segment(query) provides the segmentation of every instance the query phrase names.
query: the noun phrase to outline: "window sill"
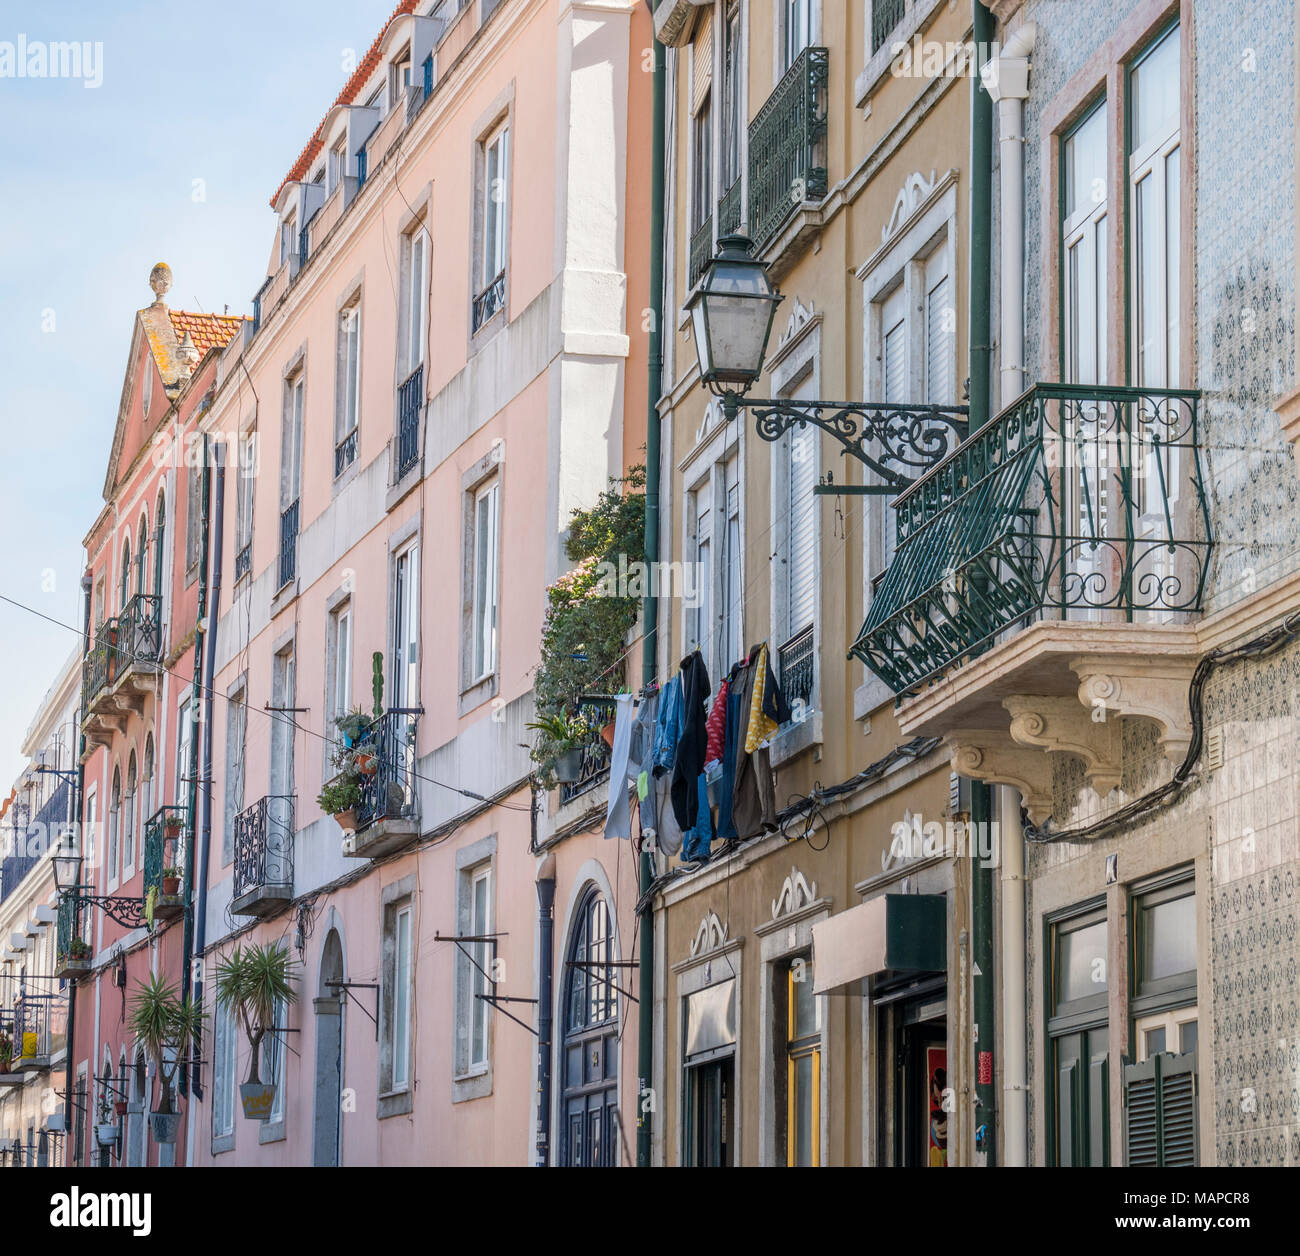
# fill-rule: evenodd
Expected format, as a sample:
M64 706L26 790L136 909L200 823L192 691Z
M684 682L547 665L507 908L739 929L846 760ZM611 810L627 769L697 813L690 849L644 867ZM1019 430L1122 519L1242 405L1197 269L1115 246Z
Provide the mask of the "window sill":
M423 477L423 452L403 477L388 489L385 505L385 513L391 513L421 481ZM390 444L390 458L396 459L396 437Z
M360 465L359 451L351 461L338 476L334 478L332 485L332 497L336 497L359 475Z
M490 1096L493 1089L493 1082L491 1066L490 1064L475 1071L454 1075L452 1102L456 1104Z
M857 107L869 110L871 97L876 93L887 76L895 58L894 48L900 44L908 44L920 28L924 25L939 6L940 0L914 0L912 7L882 45L871 57L854 82L854 102Z
M235 1136L233 1132L231 1134L215 1137L211 1140L211 1153L213 1157L235 1151Z
M892 705L895 698L894 692L884 681L872 674L853 693L853 714L855 720L866 720L876 710L887 705Z
M259 1144L268 1144L287 1140L286 1123L282 1116L280 1120L273 1122L267 1122L262 1124L258 1134Z
M473 683L460 692L458 706L458 716L463 717L497 696L499 689L499 675L494 672Z
M821 710L812 710L802 720L779 729L769 742L769 753L770 765L774 769L794 761L811 750L819 751L823 743L823 720Z
M274 618L298 597L298 583L296 579L281 587L273 596L270 607L270 617Z
M500 332L506 323L506 306L504 305L469 335L469 356L473 356L478 352Z
M413 1096L411 1088L398 1091L388 1091L380 1093L377 1100L377 1119L385 1119L390 1117L410 1114L413 1109Z

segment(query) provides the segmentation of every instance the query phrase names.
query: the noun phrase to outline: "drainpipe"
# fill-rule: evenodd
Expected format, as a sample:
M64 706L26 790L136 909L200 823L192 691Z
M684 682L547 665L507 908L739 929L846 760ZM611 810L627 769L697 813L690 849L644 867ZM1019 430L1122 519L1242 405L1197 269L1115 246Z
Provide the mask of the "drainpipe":
M1024 108L1028 93L1029 57L1036 35L1036 24L1027 21L1010 37L997 58L983 65L981 75L985 90L998 107L1000 194L1000 385L999 406L1006 406L1028 386L1024 358Z
M976 1072L976 1164L995 1165L996 1097L994 1078L995 1014L993 912L993 872L990 859L979 857L984 835L990 833L990 789L985 783L971 782L971 817L978 840L971 855L972 1013ZM977 77L972 79L971 181L970 204L971 232L969 348L969 398L971 431L979 430L991 416L991 220L993 112L992 100ZM994 17L980 0L973 0L973 43L979 69L994 37Z
M554 854L547 854L537 877L539 952L539 976L538 1105L535 1167L547 1167L549 1160L549 1144L551 1101L551 1087L554 918L553 909L556 884Z
M1019 791L1009 785L997 786L999 826L1001 844L1002 1046L1002 1165L1022 1168L1028 1164L1026 1035L1028 994L1026 986L1024 845Z
M652 119L650 220L650 276L649 297L651 308L648 359L644 556L649 570L654 571L659 557L660 431L658 406L662 384L662 357L665 103L665 47L657 38L653 42ZM638 1042L637 1167L651 1167L654 1097L651 1091L653 1072L654 940L654 907L647 901L641 915L638 960ZM657 676L658 598L649 592L643 602L642 684L649 685ZM649 849L641 849L639 877L641 896L646 897L654 879L654 868Z
M1001 279L999 406L1006 406L1027 387L1024 322L1024 111L1028 93L1029 61L1036 35L1036 24L1026 21L1003 45L998 57L981 67L983 87L998 107L1000 219L999 266ZM1019 792L1011 786L998 786L998 809L1001 845L1002 1100L1003 1164L1016 1167L1028 1165L1027 1110L1024 846Z
M66 1149L75 1147L74 1132L81 1115L74 1111L74 1084L77 983L74 979L69 984L65 1061L64 1132ZM83 812L86 740L84 729L84 687L78 711L79 746L71 813L77 827L76 839L78 853L85 853L84 817ZM83 673L90 646L92 583L90 573L82 576L81 586L83 594ZM75 936L80 914L78 909L74 908L73 920ZM65 1150L65 1168L69 1159Z

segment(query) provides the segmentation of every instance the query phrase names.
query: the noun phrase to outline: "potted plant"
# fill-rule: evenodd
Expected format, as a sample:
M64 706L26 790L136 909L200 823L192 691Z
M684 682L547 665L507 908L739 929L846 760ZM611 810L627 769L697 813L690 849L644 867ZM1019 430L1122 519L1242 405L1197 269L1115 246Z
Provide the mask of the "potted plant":
M362 802L362 792L358 775L354 769L344 768L339 775L324 785L317 798L317 802L323 812L331 815L345 832L355 830L357 826L357 810Z
M0 1073L7 1073L11 1072L12 1050L12 1039L9 1034L0 1031Z
M580 779L582 754L591 737L591 728L581 715L570 716L562 711L539 717L525 727L541 734L533 750L534 761L548 762L552 765L555 777L561 783L572 783Z
M121 1099L114 1100L114 1112L117 1117L122 1117L127 1115L129 1107L128 1101Z
M99 1119L96 1125L96 1133L97 1141L100 1146L111 1146L116 1143L118 1134L118 1127L115 1121L109 1120L109 1104L106 1091L101 1095L100 1104Z
M174 897L179 895L180 891L181 869L175 866L163 867L161 875L162 883L162 894L166 897Z
M171 811L166 813L164 820L164 833L167 838L178 838L184 830L184 821L178 813Z
M247 1079L239 1088L245 1118L264 1121L268 1119L274 1104L277 1086L274 1082L264 1083L259 1076L260 1047L265 1034L273 1030L277 1009L290 1007L296 1002L298 966L284 945L235 947L231 954L218 961L215 974L216 1003L242 1023L250 1048L250 1067Z
M370 726L372 720L358 705L344 715L336 717L335 724L337 729L342 737L346 747L351 747L361 739Z
M67 951L59 956L57 976L72 977L80 973L89 971L93 949L87 941L79 937L74 937L69 943Z
M161 1089L158 1107L149 1113L154 1140L160 1143L175 1143L180 1116L173 1108L173 1085L178 1072L201 1031L204 1014L189 998L181 999L176 987L155 973L146 981L139 981L131 1005L128 1022L131 1033L153 1062Z

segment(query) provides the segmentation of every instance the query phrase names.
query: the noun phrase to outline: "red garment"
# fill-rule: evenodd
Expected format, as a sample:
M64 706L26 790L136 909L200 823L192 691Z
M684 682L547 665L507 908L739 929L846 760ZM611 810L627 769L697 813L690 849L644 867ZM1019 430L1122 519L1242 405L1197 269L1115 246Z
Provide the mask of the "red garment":
M706 763L721 759L724 752L728 682L724 678L714 699L706 720Z

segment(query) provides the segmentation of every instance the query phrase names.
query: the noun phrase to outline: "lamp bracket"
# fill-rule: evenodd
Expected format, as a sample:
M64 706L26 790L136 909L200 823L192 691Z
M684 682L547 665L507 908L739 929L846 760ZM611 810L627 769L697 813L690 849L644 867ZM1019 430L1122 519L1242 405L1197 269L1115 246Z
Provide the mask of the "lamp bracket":
M966 436L969 407L884 402L855 402L735 397L734 405L754 412L758 437L773 443L794 425L811 424L840 442L843 454L853 456L878 476L886 493L901 493L946 458Z

